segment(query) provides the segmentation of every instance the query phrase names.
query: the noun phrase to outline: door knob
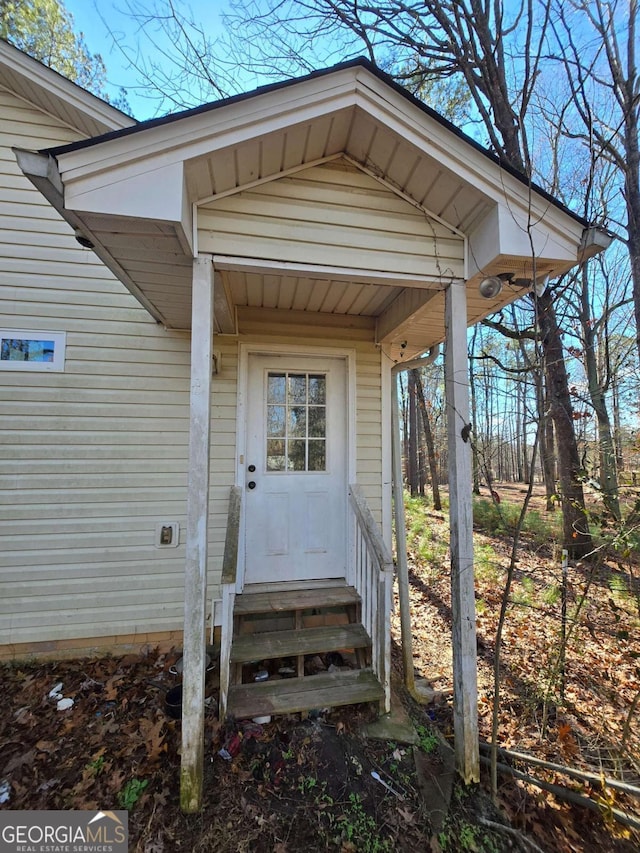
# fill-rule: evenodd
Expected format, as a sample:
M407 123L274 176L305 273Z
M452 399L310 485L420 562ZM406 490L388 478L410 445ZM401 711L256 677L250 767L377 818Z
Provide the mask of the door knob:
M256 485L256 482L254 481L249 481L247 485L250 490L251 490L255 489Z
M256 471L256 466L252 464L248 466L248 470L251 474L252 473Z

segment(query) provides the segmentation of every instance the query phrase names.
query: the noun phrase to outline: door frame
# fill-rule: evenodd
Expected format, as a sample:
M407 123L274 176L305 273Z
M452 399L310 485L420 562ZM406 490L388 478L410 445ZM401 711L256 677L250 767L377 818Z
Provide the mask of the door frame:
M236 464L235 483L244 491L246 480L246 456L249 370L250 356L255 355L263 356L282 355L336 358L344 361L346 373L346 447L347 469L346 486L356 481L356 350L351 348L324 346L304 346L293 344L279 344L263 342L247 343L238 344L238 373L236 447ZM246 501L242 502L236 592L242 592L245 577ZM347 560L349 564L352 548L350 528L347 526L348 539L347 544ZM347 564L347 578L351 567Z

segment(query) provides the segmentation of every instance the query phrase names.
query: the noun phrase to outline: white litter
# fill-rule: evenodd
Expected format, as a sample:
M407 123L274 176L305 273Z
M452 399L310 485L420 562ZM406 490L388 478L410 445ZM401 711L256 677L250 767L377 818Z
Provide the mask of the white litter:
M400 799L403 799L403 795L396 790L390 785L381 778L379 774L375 771L371 771L371 776L382 785L390 792Z
M74 704L74 700L70 698L61 698L57 703L57 707L58 711L62 711L70 709Z
M57 699L63 698L62 697L63 682L59 682L51 689L48 695L48 698Z

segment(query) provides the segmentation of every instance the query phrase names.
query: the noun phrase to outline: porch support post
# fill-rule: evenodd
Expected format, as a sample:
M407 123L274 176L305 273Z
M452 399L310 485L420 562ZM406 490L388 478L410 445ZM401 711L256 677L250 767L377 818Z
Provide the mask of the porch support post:
M479 750L478 729L476 624L474 579L472 492L472 457L470 440L466 286L464 281L453 281L446 290L446 328L445 381L447 420L450 512L451 586L452 597L455 761L457 770L466 784L479 781Z
M193 260L192 287L191 370L190 393L190 425L184 605L182 740L180 789L180 803L183 813L199 812L202 804L204 729L204 696L206 661L206 592L211 400L213 340L213 265L211 256L201 255Z

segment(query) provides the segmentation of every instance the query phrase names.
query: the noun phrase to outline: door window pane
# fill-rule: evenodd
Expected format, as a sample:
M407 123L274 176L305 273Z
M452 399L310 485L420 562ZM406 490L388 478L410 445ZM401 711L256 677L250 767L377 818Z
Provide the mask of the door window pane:
M286 433L286 407L282 405L268 405L267 410L267 437L284 437Z
M266 466L268 471L281 471L286 469L285 441L276 439L268 439L267 442Z
M326 377L322 375L309 375L309 402L312 404L326 404Z
M289 374L288 381L288 403L307 403L307 375L293 375Z
M308 451L308 470L313 471L322 471L326 470L325 443L326 442L313 440L309 442Z
M267 403L285 403L286 381L286 376L282 373L269 373L268 380Z
M307 420L306 416L307 412L305 407L296 406L289 409L289 435L293 437L299 437L306 438L306 433Z
M293 439L288 442L288 469L294 471L303 471L307 470L306 465L306 442L303 440Z
M310 437L319 438L323 438L326 436L325 413L325 407L311 406L308 411L308 415L309 427L308 431Z
M268 471L326 471L326 428L327 422L326 399L326 376L322 374L292 371L269 373L267 377L266 444L266 466Z

